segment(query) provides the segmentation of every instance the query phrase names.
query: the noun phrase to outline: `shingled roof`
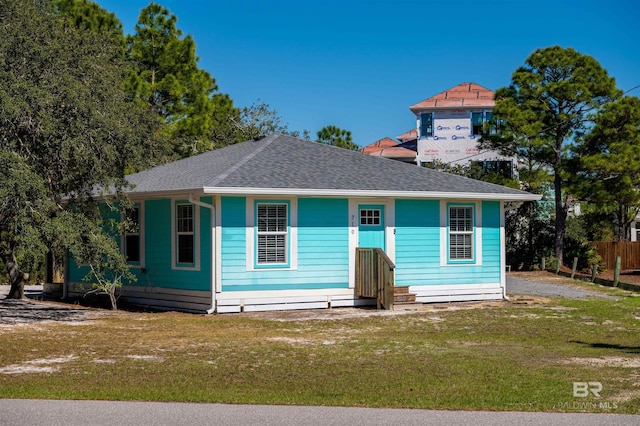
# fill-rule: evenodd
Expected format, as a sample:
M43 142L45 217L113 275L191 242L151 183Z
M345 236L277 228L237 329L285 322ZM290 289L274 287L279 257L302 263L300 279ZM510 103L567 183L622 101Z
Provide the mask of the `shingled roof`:
M276 133L260 140L244 142L177 161L127 176L127 180L135 186L129 191L132 196L160 196L173 193L259 195L371 196L382 196L428 198L448 198L514 200L534 200L538 197L522 191L369 155Z
M484 87L472 82L465 82L444 91L409 107L412 112L416 112L428 109L444 109L476 107L495 107L494 92Z

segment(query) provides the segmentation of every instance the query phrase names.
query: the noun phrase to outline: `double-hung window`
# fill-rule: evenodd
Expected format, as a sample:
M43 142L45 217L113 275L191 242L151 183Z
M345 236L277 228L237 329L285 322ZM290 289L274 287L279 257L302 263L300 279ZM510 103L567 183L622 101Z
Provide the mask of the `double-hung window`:
M474 261L474 210L472 206L449 206L448 216L449 242L449 261Z
M126 210L126 226L124 248L124 252L127 262L138 263L141 261L141 249L140 242L141 244L140 231L140 206L135 206Z
M430 137L434 136L433 129L433 113L420 113L420 137Z
M258 202L256 208L256 239L257 243L256 258L257 265L279 265L286 266L289 261L288 257L289 221L288 203L276 203Z
M194 206L191 204L176 204L176 264L195 264L195 250L194 246L195 242L194 235Z

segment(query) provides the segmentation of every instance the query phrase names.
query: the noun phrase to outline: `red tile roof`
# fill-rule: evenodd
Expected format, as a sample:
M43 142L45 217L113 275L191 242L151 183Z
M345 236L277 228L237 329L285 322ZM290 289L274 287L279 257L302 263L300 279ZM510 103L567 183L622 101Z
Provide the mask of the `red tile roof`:
M418 129L414 128L410 130L409 130L398 136L395 138L403 142L404 142L417 139L417 130Z
M399 146L398 142L388 137L386 137L366 146L359 151L374 156L390 158L406 158L413 159L416 155L415 151Z
M402 158L415 159L416 155L417 155L416 151L411 150L403 147L396 146L379 149L378 151L368 152L369 155L388 158Z
M388 137L385 137L362 148L360 151L364 153L370 154L381 150L385 148L397 146L398 142Z
M445 108L449 109L453 108L470 107L495 107L494 92L484 87L472 82L466 82L460 84L422 101L409 107L411 111L416 112L421 110L432 109Z

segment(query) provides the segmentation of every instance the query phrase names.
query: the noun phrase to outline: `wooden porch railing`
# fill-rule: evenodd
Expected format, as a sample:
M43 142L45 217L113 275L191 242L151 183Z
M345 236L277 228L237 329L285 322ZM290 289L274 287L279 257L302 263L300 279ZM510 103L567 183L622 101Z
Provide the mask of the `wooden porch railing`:
M377 298L377 309L383 308L389 310L393 310L394 294L394 272L395 266L383 250L379 248L356 248L356 271L355 284L357 297L370 298Z

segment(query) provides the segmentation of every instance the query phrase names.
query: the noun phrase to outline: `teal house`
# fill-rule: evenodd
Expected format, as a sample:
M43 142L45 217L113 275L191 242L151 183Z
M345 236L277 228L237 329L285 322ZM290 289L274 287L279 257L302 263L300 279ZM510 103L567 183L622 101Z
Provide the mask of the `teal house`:
M128 193L135 205L131 218L139 224L136 232L120 236L120 244L138 280L123 287L122 294L129 302L154 308L213 313L354 306L376 303L355 294L357 247L381 248L394 265L395 285L407 286L418 302L465 301L505 298L505 269L504 203L537 200L537 196L529 193L276 133L263 139L241 143L150 169L127 177L134 187ZM73 295L86 272L70 259L66 280L66 294Z

